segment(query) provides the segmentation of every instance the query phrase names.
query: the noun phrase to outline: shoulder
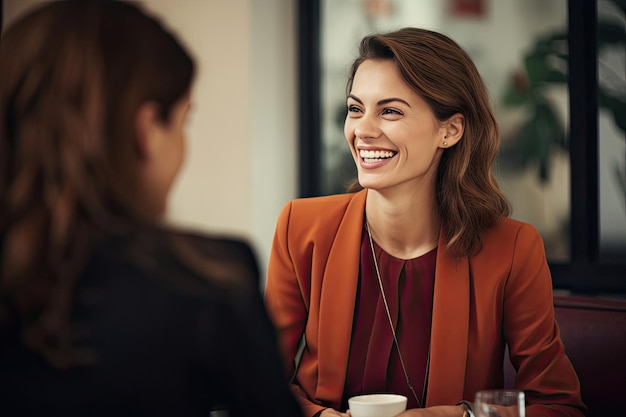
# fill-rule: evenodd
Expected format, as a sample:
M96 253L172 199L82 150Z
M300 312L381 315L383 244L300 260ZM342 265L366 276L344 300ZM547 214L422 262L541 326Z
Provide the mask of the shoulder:
M515 283L522 285L536 279L543 282L550 277L543 241L540 234L531 224L513 219L501 217L499 221L481 234L481 247L477 253L469 257L469 263L470 273L474 276L476 285L499 285L506 282L510 284Z
M485 232L483 236L485 243L489 243L493 242L496 244L506 242L532 241L541 240L541 236L535 227L528 223L510 218L506 217L500 217L497 223Z
M144 228L109 239L98 252L110 260L115 260L118 265L126 265L145 275L189 289L193 288L192 292L203 292L208 289L245 287L259 282L259 272L256 256L250 244L241 238L228 236L218 236L170 228Z
M542 258L545 258L543 242L541 235L533 225L517 220L506 217L500 217L497 223L485 231L481 237L482 248L477 257L485 258L494 261L498 259L503 260L507 259L511 261L515 258L530 256Z
M363 206L365 201L365 191L354 193L349 193L318 197L301 198L290 201L284 205L279 217L284 220L295 221L305 220L309 223L319 221L325 223L332 219L341 219L352 205L358 205L362 202Z
M322 213L327 210L338 210L345 209L355 197L359 195L359 193L347 193L345 194L339 194L326 196L302 198L292 200L285 205L285 207L290 207L291 210L318 213Z
M247 263L252 265L256 263L256 256L251 244L246 240L240 237L220 235L210 235L195 231L173 230L171 229L164 232L164 236L162 242L164 250L171 251L178 256L184 256L188 253L201 256L208 259L220 259L226 261L235 261Z
M289 202L284 206L277 220L275 238L285 244L289 243L307 247L313 241L317 243L326 242L330 244L339 230L352 230L362 225L365 201L365 191L355 193L297 199Z

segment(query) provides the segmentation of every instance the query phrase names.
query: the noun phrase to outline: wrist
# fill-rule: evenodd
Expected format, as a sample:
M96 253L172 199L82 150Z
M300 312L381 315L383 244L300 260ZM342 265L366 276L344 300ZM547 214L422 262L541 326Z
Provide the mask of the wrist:
M462 401L457 404L457 405L461 407L463 411L462 417L475 417L474 412L473 414L472 408L470 403L466 401Z

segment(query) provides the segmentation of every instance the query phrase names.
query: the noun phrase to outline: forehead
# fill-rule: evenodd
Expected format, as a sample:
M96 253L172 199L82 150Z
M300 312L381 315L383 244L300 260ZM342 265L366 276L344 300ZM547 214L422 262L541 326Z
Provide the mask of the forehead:
M365 102L369 100L376 101L384 100L394 98L399 98L409 103L411 108L418 109L431 110L426 102L406 81L402 76L395 62L391 60L366 60L360 65L355 74L350 94Z
M351 94L389 94L393 95L401 93L404 95L410 95L417 96L417 94L407 83L401 75L395 63L390 60L366 60L360 65L355 73L351 89Z

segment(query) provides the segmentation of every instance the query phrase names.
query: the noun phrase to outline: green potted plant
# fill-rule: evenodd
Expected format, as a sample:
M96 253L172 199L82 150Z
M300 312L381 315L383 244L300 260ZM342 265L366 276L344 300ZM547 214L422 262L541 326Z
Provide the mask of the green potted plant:
M538 39L531 50L524 57L523 68L511 77L505 89L502 103L505 108L524 108L526 117L503 146L503 156L507 166L524 168L531 164L537 165L539 179L544 182L550 178L550 162L553 152L568 148L568 135L554 105L549 96L550 87L567 84L567 61L568 57L567 32L550 33ZM610 19L600 16L598 20L598 52L599 56L607 48L626 48L626 32L624 28L623 19L626 14L626 0L612 0L613 9L621 13L622 20ZM598 90L598 106L610 112L617 127L626 135L626 89L619 90L605 83L600 82ZM626 171L616 162L613 169L616 182L626 203ZM602 66L598 73L603 74Z

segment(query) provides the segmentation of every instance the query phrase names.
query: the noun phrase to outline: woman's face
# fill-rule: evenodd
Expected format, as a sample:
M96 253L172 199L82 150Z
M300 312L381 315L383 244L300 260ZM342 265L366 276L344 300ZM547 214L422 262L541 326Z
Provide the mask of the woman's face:
M186 126L189 110L191 106L189 94L176 103L172 106L170 117L168 121L162 122L159 129L160 133L160 145L157 149L158 154L155 165L156 175L155 173L157 191L162 202L161 212L165 211L167 199L173 183L179 172L185 159L186 137Z
M441 148L445 134L445 129L436 119L433 112L424 100L406 84L392 60L366 60L359 67L354 77L352 87L347 100L348 111L344 128L344 133L357 167L359 183L364 187L382 191L407 186L433 185L436 175L436 171L442 152Z

